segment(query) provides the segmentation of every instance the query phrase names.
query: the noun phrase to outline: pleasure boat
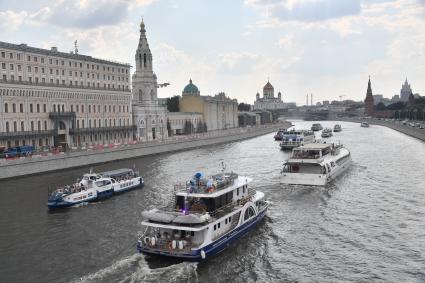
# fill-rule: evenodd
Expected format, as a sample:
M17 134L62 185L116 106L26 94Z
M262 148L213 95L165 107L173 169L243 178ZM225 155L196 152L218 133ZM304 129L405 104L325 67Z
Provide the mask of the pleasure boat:
M342 130L342 129L341 125L337 124L333 126L335 127L334 128L333 131L336 132L341 132Z
M141 225L146 230L138 236L137 249L140 253L178 258L191 261L202 261L220 252L256 226L266 214L269 202L264 200L264 193L251 189L248 184L253 180L245 176L239 176L235 173L222 173L205 178L202 173L198 172L184 185L175 185L174 190L175 201L169 209L162 210L154 209L142 212L143 221Z
M117 170L98 173L91 173L84 174L82 180L70 185L66 185L53 191L48 198L48 208L51 209L63 208L79 204L97 201L108 198L114 195L137 187L141 187L144 185L144 181L137 171L136 173L131 169L124 168Z
M279 129L274 136L275 141L281 141L283 138L283 134L285 131L285 129Z
M314 123L311 128L312 131L319 131L323 129L322 125L319 123Z
M348 169L351 162L351 156L349 150L340 144L326 143L312 143L293 149L291 157L284 163L282 172L281 173L281 182L285 184L308 185L324 186L343 172Z
M293 130L283 132L283 136L282 141L280 144L281 149L284 150L292 149L299 146L309 143L314 142L315 138L314 132L309 130L299 130L291 129Z
M331 128L325 128L322 130L321 137L324 138L328 138L332 136L333 135L332 130Z
M368 126L369 128L369 123L367 122L362 122L360 126L363 127L367 128Z

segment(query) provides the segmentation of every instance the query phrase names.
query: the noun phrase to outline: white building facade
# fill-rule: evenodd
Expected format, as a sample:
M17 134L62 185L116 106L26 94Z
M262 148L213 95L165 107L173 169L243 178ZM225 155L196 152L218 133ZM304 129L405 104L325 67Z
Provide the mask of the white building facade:
M267 83L263 88L263 98L260 98L260 94L258 92L256 95L256 99L253 106L253 110L264 110L283 109L288 107L285 104L282 100L282 96L281 92L279 92L277 97L274 96L274 88L269 81Z
M120 142L124 142L132 138L133 132L131 106L131 93L129 89L129 81L130 65L108 61L74 53L59 52L54 46L51 50L30 47L24 44L17 45L0 41L0 147L6 148L25 145L32 145L36 147L52 146L66 148Z
M136 70L132 78L132 94L133 92L132 108L134 124L136 128L134 138L140 141L144 141L163 140L167 138L166 117L166 107L158 104L157 90L158 86L157 81L157 77L153 71L152 58L152 54L150 50L146 35L145 25L143 20L140 25L140 35L138 47L135 56Z

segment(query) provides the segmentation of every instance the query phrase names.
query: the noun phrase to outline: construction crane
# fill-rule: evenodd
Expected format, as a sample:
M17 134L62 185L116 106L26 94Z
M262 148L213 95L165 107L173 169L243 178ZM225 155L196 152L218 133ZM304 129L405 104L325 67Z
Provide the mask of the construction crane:
M168 83L163 83L157 84L157 88L161 88L166 87L171 84L167 82Z

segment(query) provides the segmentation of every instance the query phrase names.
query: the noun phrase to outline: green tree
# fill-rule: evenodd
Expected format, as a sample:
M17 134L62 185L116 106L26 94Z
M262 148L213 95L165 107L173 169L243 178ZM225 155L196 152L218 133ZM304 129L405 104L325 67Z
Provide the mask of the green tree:
M240 103L238 106L238 111L250 111L251 107L251 105L250 104Z
M179 112L179 104L180 96L177 95L170 98L167 98L167 108L169 112Z

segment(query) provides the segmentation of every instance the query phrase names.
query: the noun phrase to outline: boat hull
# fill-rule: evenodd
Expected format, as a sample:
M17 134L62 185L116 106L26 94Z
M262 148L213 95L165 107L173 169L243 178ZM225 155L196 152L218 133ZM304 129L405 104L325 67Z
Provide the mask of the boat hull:
M221 252L226 249L229 245L233 243L246 234L256 226L265 216L267 211L267 206L256 216L247 222L239 226L225 235L224 235L213 242L199 249L194 250L190 253L182 253L170 251L166 251L153 249L148 246L144 246L140 240L137 244L137 250L141 253L153 255L164 256L187 260L190 261L202 261L207 259ZM205 256L201 255L204 253Z
M295 185L318 186L324 186L328 183L347 170L351 162L351 159L347 160L347 161L340 165L328 174L316 174L294 173L282 173L281 178L281 183L291 185Z

